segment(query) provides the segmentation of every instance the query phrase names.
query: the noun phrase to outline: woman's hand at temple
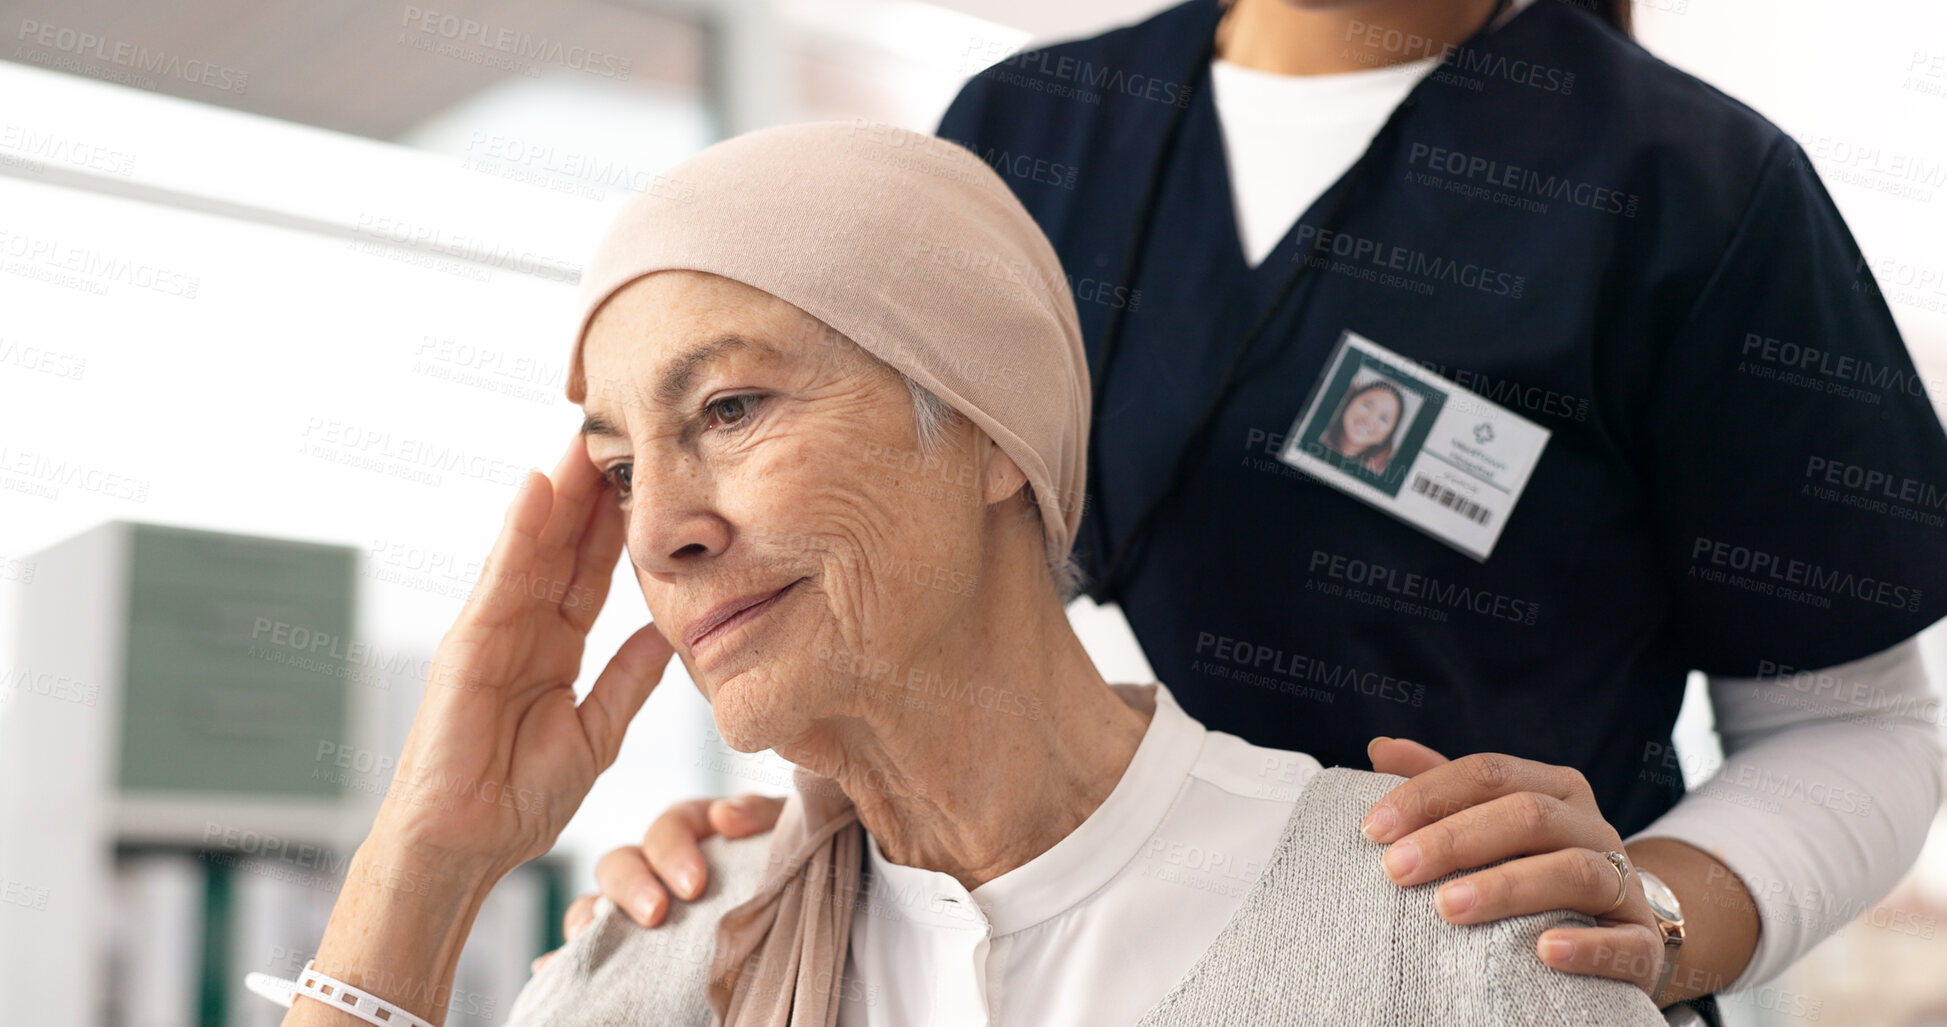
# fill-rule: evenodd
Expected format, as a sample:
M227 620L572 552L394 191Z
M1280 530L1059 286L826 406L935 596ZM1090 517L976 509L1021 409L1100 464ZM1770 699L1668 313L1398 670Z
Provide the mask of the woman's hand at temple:
M426 851L462 860L488 860L502 873L548 851L601 772L614 763L629 723L654 688L673 651L652 623L626 641L578 705L574 690L588 633L605 601L625 536L624 514L605 494L602 480L577 436L551 478L530 473L506 514L503 529L461 613L436 650L426 689L376 826Z
M574 692L586 638L605 600L624 543L625 523L578 435L551 477L531 473L514 499L479 581L435 653L423 698L372 830L353 857L314 966L439 1024L452 1000L451 984L461 948L488 890L506 873L550 848L599 775L616 759L628 725L657 683L673 651L652 623L626 640L579 705ZM285 1025L354 1022L321 1002L295 1002Z
M766 832L774 828L783 804L783 799L748 793L733 799L695 799L676 803L660 814L647 830L640 846L623 846L610 851L598 862L596 873L600 893L643 927L655 927L664 921L674 899L693 900L703 893L708 873L698 842L715 834L735 839ZM572 941L595 917L596 894L581 894L568 906L563 919L563 937ZM531 969L537 971L556 955L553 951L535 959Z
M1409 778L1374 805L1361 829L1375 842L1389 844L1384 859L1388 875L1400 885L1414 885L1504 859L1509 861L1442 885L1434 897L1442 918L1457 924L1481 923L1556 909L1576 910L1594 917L1599 926L1554 928L1540 935L1537 955L1550 967L1565 972L1626 980L1642 988L1661 1006L1722 989L1741 973L1755 947L1758 928L1756 910L1738 877L1707 853L1671 839L1649 838L1628 845L1602 815L1586 780L1576 769L1498 754L1474 754L1455 761L1413 741L1380 737L1368 746L1375 770ZM1624 851L1632 864L1652 868L1684 904L1686 935L1675 973L1663 994L1654 994L1664 963L1664 939L1635 874L1630 874L1623 903L1616 907L1618 876L1605 851Z

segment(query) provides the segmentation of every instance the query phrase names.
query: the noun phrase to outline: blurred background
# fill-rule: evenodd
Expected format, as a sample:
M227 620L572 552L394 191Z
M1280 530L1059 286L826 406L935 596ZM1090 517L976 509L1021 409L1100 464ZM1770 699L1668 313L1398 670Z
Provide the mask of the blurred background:
M1153 0L613 0L388 2L0 0L0 624L0 1023L98 1025L274 1024L283 1011L241 989L248 969L292 977L313 951L349 855L363 836L416 707L429 655L476 574L522 471L552 465L580 422L562 393L574 289L583 259L616 209L688 154L730 134L783 121L860 118L928 131L967 77L1024 45L1097 32L1163 8ZM1852 226L1940 409L1947 391L1947 6L1920 0L1646 0L1634 8L1642 44L1763 112L1802 142ZM707 707L676 665L553 854L503 883L467 950L449 1024L496 1024L603 851L630 842L671 800L789 786L781 764L730 752L714 738ZM1946 817L1910 878L1787 976L1730 1004L1735 1023L1947 1024ZM1083 601L1072 611L1110 680L1149 679L1120 616ZM647 616L626 570L589 644L593 669ZM1708 708L1695 681L1679 732L1687 775L1701 781L1716 765ZM1937 683L1947 656L1938 627L1926 639Z

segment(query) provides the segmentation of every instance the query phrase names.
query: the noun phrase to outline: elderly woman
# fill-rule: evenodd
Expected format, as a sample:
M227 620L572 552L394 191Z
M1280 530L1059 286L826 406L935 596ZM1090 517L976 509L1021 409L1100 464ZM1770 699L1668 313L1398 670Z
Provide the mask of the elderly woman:
M720 143L671 174L683 186L641 198L606 238L585 279L585 314L568 386L586 421L551 478L532 474L513 502L478 589L443 642L393 790L360 850L287 1024L349 1023L353 1006L392 1006L372 1023L442 1018L460 947L489 888L513 867L550 849L674 653L710 702L721 737L738 751L773 750L797 767L797 790L772 836L707 844L711 891L651 933L609 907L526 987L512 1012L513 1024L1410 1023L1662 1023L1644 992L1622 981L1556 974L1535 957L1543 929L1596 921L1569 911L1458 927L1434 914L1429 885L1398 889L1358 827L1363 812L1402 779L1336 768L1202 728L1161 685L1108 686L1063 614L1082 490L1089 389L1072 301L1053 250L998 177L966 150L902 131L807 124ZM584 643L625 545L654 621L627 641L578 705L573 690ZM1616 896L1614 920L1651 920L1623 862L1589 856Z

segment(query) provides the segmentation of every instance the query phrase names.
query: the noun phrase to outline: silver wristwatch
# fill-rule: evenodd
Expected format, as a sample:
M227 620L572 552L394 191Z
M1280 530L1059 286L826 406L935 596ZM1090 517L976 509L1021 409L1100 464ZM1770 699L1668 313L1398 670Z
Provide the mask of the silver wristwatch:
M1664 961L1655 989L1651 994L1653 1000L1661 998L1672 976L1685 935L1685 924L1680 902L1675 895L1656 875L1637 865L1635 871L1643 886L1646 899L1656 918L1664 941Z

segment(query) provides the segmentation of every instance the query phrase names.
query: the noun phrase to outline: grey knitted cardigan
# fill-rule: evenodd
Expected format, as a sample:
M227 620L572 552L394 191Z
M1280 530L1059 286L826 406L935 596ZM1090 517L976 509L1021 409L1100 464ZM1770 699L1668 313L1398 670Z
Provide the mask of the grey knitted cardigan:
M1381 866L1382 849L1357 830L1368 808L1403 778L1343 768L1323 769L1302 789L1276 849L1237 913L1186 976L1138 1022L1138 1027L1198 1025L1441 1025L1447 1027L1577 1024L1664 1027L1663 1017L1639 988L1619 981L1560 973L1540 964L1535 945L1541 932L1560 924L1593 926L1591 918L1569 911L1524 916L1488 925L1450 926L1433 909L1434 882L1404 889L1390 882ZM712 1023L704 994L718 917L753 892L767 854L766 835L733 842L714 837L702 843L711 871L707 892L695 903L676 905L663 925L646 931L608 904L596 920L524 987L510 1010L509 1027L613 1027Z

